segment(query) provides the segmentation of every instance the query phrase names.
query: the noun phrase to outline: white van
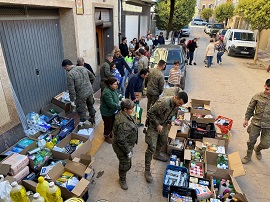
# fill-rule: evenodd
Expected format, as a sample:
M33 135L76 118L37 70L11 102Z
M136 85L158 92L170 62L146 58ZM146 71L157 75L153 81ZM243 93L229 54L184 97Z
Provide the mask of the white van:
M254 32L249 30L233 29L228 29L224 37L224 42L226 46L226 50L228 51L228 55L230 56L234 55L238 55L254 57L255 52L256 48L256 36Z
M208 23L204 21L203 20L198 18L194 18L192 22L194 26L195 25L205 25Z

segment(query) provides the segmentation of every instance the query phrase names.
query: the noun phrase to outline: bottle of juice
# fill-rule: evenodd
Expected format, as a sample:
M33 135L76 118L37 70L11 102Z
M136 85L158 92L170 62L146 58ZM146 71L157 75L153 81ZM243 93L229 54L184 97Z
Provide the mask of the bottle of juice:
M49 185L47 181L45 180L44 179L41 175L38 179L38 183L36 188L36 192L40 194L39 195L43 197L46 202L48 202L46 195L47 192L49 188Z
M54 182L50 182L49 184L49 188L46 195L48 202L63 202L63 200L61 196L61 191L59 187L54 184Z
M43 197L42 196L41 197L39 193L35 193L33 196L33 198L32 202L44 202L45 201Z
M19 186L16 181L11 183L12 189L10 193L10 196L13 202L30 202L29 198L27 197L25 188L24 187L20 185Z

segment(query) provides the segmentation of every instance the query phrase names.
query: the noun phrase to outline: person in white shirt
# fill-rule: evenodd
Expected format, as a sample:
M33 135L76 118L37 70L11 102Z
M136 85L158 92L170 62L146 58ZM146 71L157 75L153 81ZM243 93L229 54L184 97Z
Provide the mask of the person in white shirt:
M215 50L215 48L214 39L210 39L210 43L208 45L206 49L207 64L208 65L204 66L208 68L211 67L212 62Z
M153 42L151 36L151 34L147 34L147 38L146 41L145 41L150 50L150 54L153 46Z

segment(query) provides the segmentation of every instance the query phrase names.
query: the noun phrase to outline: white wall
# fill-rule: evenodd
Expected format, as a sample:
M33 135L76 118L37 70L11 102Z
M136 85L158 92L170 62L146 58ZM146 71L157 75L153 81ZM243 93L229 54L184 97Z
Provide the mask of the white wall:
M139 36L138 35L139 20L139 16L137 15L126 15L125 24L126 31L125 36L126 37L127 37L128 44L133 38L137 38L137 40Z

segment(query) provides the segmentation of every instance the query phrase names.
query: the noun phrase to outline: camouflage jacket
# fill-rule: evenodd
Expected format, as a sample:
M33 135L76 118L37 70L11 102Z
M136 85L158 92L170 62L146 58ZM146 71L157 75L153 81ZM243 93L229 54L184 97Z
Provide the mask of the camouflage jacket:
M113 136L114 134L113 140L113 144L117 145L123 152L127 154L132 151L133 146L134 148L135 142L137 145L138 137L138 129L136 124L134 120L131 116L127 115L122 110L116 115L113 127Z
M149 61L147 57L145 56L144 56L140 58L138 64L138 72L140 72L140 70L144 68L148 68L148 63Z
M182 89L179 87L168 87L170 88L166 88L164 91L163 97L164 95L164 97L169 96L174 96L178 94L178 92L182 92Z
M112 75L110 71L110 62L106 59L104 63L101 65L100 69L100 73L101 81L102 81L107 78L112 77Z
M262 128L270 128L270 97L268 96L263 92L261 92L252 97L252 98L247 108L247 110L245 116L245 120L250 120L251 117L253 117L251 121L252 124L259 126Z
M148 121L149 119L150 127L156 129L158 125L166 126L173 116L177 116L178 108L177 104L176 106L173 100L173 97L162 97L148 110L147 115Z
M76 97L77 98L85 98L89 96L94 93L92 87L92 83L94 82L95 78L95 77L89 70L84 67L80 66L75 66L70 70L68 71L67 76L67 83L70 96L70 100L73 101L75 100L75 95Z
M152 95L156 95L158 96L162 94L164 87L164 75L160 69L156 68L152 69L150 69L150 71L149 75L147 79L148 80L147 87L147 94Z

